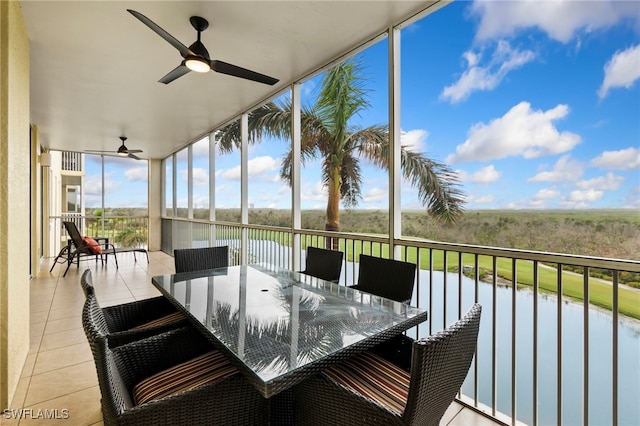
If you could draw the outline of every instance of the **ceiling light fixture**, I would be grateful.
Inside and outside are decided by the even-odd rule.
[[[188,56],[185,61],[185,66],[191,70],[197,72],[204,73],[210,71],[210,66],[209,62],[202,58],[195,56]]]

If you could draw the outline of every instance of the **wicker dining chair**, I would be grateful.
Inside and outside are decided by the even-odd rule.
[[[464,317],[440,332],[414,342],[413,346],[411,372],[407,372],[376,354],[369,352],[354,356],[294,387],[296,406],[296,425],[418,425],[422,426],[437,425],[464,382],[476,349],[482,305],[474,304]]]
[[[331,250],[309,246],[306,249],[306,253],[305,270],[301,271],[302,273],[316,277],[321,279],[338,283],[342,272],[342,262],[344,253],[341,251]]]
[[[83,313],[93,319],[93,323],[100,324],[100,330],[106,335],[113,336],[111,342],[115,344],[122,344],[185,325],[188,319],[162,296],[101,308],[98,302],[93,285],[91,270],[87,268],[81,276],[81,285],[86,297]]]
[[[190,327],[180,328],[110,349],[110,337],[103,334],[90,321],[90,317],[83,317],[83,323],[92,350],[102,397],[101,406],[105,425],[229,425],[235,424],[267,425],[269,412],[268,401],[241,375],[237,369],[196,330]]]
[[[352,288],[376,295],[382,297],[409,304],[412,298],[415,280],[416,270],[416,265],[412,263],[390,259],[386,259],[362,254],[360,254],[358,281]]]
[[[174,254],[175,272],[177,273],[197,271],[225,267],[229,266],[229,254],[228,246],[219,246],[215,247],[198,248],[180,249],[175,249]]]

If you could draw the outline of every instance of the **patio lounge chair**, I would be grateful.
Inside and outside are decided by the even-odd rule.
[[[79,261],[83,258],[95,258],[96,262],[100,259],[101,263],[104,264],[106,255],[113,254],[116,262],[116,269],[118,265],[115,246],[107,242],[100,244],[93,238],[82,237],[75,223],[74,222],[64,221],[63,223],[70,237],[71,243],[62,249],[55,259],[50,270],[51,273],[56,264],[61,263],[66,263],[67,265],[63,276],[65,276],[71,264],[76,261],[79,268]]]

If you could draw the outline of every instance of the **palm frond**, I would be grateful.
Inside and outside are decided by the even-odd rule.
[[[464,211],[464,197],[459,187],[458,177],[448,166],[405,148],[401,146],[401,166],[403,177],[414,187],[418,189],[418,196],[421,203],[426,206],[429,214],[433,217],[444,222],[453,223]],[[363,136],[359,138],[358,149],[363,156],[385,170],[389,170],[389,142],[373,137],[367,137]]]

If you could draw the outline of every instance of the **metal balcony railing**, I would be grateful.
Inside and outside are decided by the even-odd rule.
[[[50,244],[49,255],[54,256],[66,245],[69,237],[63,225],[62,221],[71,221],[75,223],[81,235],[85,236],[108,238],[110,243],[117,247],[147,248],[148,244],[148,217],[135,216],[120,216],[88,217],[80,214],[66,213],[60,216],[52,216],[49,218],[50,224],[49,228],[50,232]]]
[[[472,303],[478,302],[484,305],[476,357],[459,396],[459,402],[504,424],[640,424],[640,411],[636,408],[640,395],[640,290],[625,286],[620,279],[624,274],[640,274],[639,261],[444,243],[415,239],[393,239],[396,257],[389,254],[390,240],[384,237],[249,225],[176,219],[163,219],[162,249],[172,255],[172,248],[226,245],[230,248],[231,264],[266,262],[289,268],[294,267],[294,258],[304,265],[304,250],[308,245],[338,248],[345,253],[341,284],[348,285],[357,282],[359,253],[398,258],[420,265],[412,304],[428,310],[430,320],[408,333],[413,337],[423,337],[441,329],[461,316]],[[300,252],[294,253],[293,242],[299,240]]]

